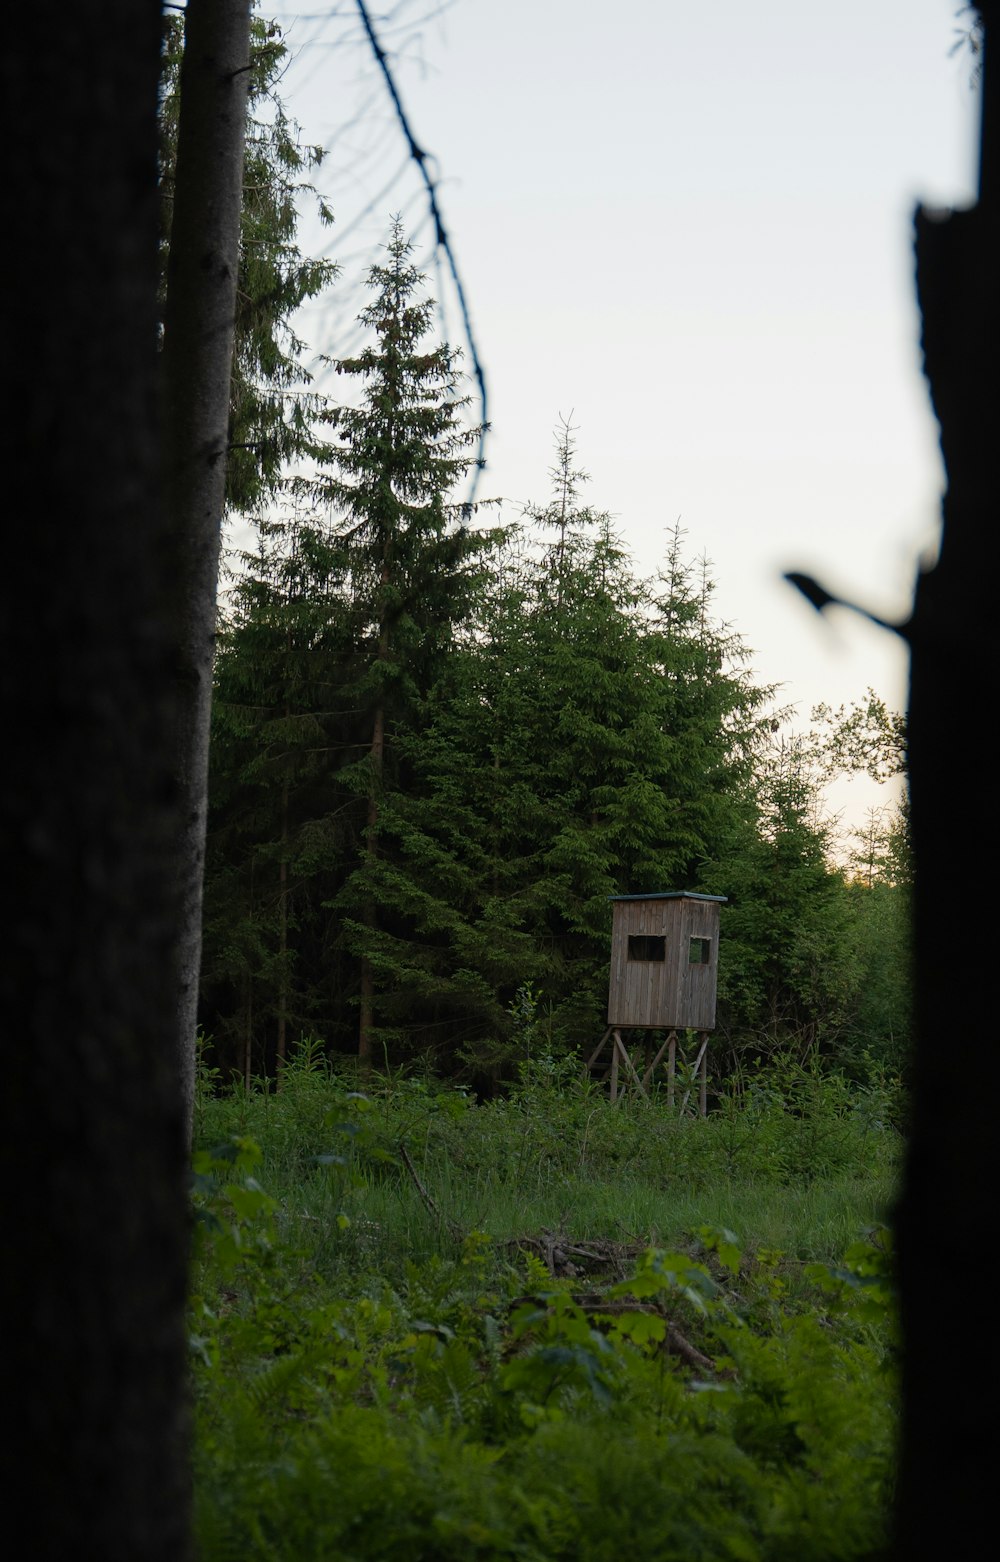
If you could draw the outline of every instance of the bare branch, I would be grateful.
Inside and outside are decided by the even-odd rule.
[[[437,197],[437,186],[428,169],[430,157],[419,145],[412,130],[385,52],[378,39],[365,0],[357,0],[358,9],[374,55],[384,77],[411,158],[417,165],[426,189],[430,213],[434,226],[435,248],[445,254],[455,287],[472,365],[472,371],[479,391],[482,429],[478,459],[473,469],[473,482],[469,502],[474,502],[478,476],[484,464],[485,441],[488,429],[487,391],[484,372],[475,341],[465,292],[449,236],[445,226]]]

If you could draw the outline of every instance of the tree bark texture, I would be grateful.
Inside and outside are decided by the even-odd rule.
[[[5,244],[2,337],[7,354],[5,500],[14,524],[0,581],[0,676],[7,743],[0,778],[5,929],[0,944],[0,996],[6,1041],[0,1129],[5,1189],[2,1377],[4,1523],[16,1552],[36,1559],[177,1562],[189,1556],[185,1316],[187,1229],[186,1140],[174,1066],[170,963],[177,909],[174,866],[178,821],[170,748],[174,651],[163,584],[169,547],[161,490],[158,394],[156,123],[161,8],[151,0],[81,0],[70,8],[43,3],[26,7],[6,36],[0,70],[0,128],[6,210],[17,218]]]
[[[912,622],[909,745],[915,872],[914,966],[917,1020],[912,1127],[898,1225],[904,1356],[902,1440],[895,1550],[901,1560],[949,1556],[993,1529],[996,1371],[960,1365],[940,1345],[942,1309],[953,1313],[972,1352],[990,1363],[997,1305],[986,1275],[994,1246],[1000,1054],[996,1041],[996,935],[991,921],[997,871],[997,792],[989,698],[996,684],[997,569],[989,561],[997,527],[996,459],[1000,412],[997,347],[1000,283],[997,195],[997,65],[990,68],[988,36],[983,85],[983,118],[979,200],[974,208],[937,217],[920,210],[916,220],[917,275],[926,372],[940,431],[947,476],[940,561],[918,583]],[[981,13],[996,27],[996,5],[982,6]]]
[[[366,822],[366,852],[369,865],[374,863],[377,851],[378,831],[384,767],[385,739],[385,710],[381,695],[374,715],[373,734],[370,750],[371,769]],[[361,958],[359,1035],[358,1056],[362,1069],[367,1070],[371,1066],[374,1044],[374,1024],[375,979],[371,960],[367,952]],[[363,915],[364,925],[374,933],[378,925],[378,906],[373,896],[365,905]],[[379,661],[387,657],[387,632],[383,626],[380,638]]]
[[[366,852],[369,865],[374,865],[378,847],[378,830],[384,779],[386,710],[385,705],[385,684],[380,682],[380,692],[373,716],[373,728],[370,749],[370,772],[366,829]],[[374,1050],[375,1011],[375,976],[370,956],[366,953],[361,958],[358,1059],[363,1072],[370,1069]],[[391,544],[388,534],[383,543],[381,571],[380,615],[377,660],[384,667],[388,662],[391,651],[391,633],[385,605],[386,594],[391,581]],[[364,906],[363,923],[374,933],[378,925],[378,904],[374,897]]]
[[[178,639],[176,755],[182,810],[183,848],[179,854],[183,910],[176,959],[177,1063],[189,1116],[193,1103],[205,843],[210,710],[222,517],[224,507],[249,62],[250,0],[187,0],[175,188],[169,250],[163,355],[167,506],[171,524],[173,553],[169,569]]]

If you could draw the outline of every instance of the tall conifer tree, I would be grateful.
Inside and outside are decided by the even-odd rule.
[[[331,917],[321,906],[336,890],[336,868],[346,855],[336,774],[345,752],[345,717],[339,692],[350,674],[353,651],[341,556],[326,527],[296,513],[288,519],[259,521],[257,549],[244,553],[220,623],[212,719],[212,782],[205,913],[206,973],[202,996],[210,1031],[243,1074],[282,1066],[289,1034],[330,1023]]]
[[[322,454],[316,428],[321,399],[310,390],[311,377],[303,361],[305,344],[290,324],[298,308],[328,287],[338,273],[336,263],[303,256],[296,242],[303,196],[315,195],[308,178],[322,160],[323,148],[302,144],[298,127],[287,115],[278,89],[289,52],[276,23],[251,17],[247,113],[242,190],[225,498],[230,512],[249,513],[275,495],[284,480],[290,460]],[[184,34],[183,17],[165,16],[159,108],[160,147],[161,291],[165,288],[175,201],[177,141]],[[314,207],[321,222],[332,223],[332,212],[317,195]]]
[[[332,469],[320,489],[346,522],[341,537],[349,569],[353,617],[360,636],[361,670],[355,694],[363,715],[366,749],[354,780],[366,803],[363,861],[342,892],[341,903],[353,928],[360,965],[359,1057],[367,1063],[372,1055],[379,975],[389,975],[379,953],[379,901],[389,888],[379,842],[382,800],[395,760],[393,741],[397,730],[411,718],[430,685],[440,657],[452,640],[454,625],[468,610],[469,565],[481,542],[468,528],[468,507],[448,499],[476,459],[471,453],[481,433],[461,420],[469,398],[460,396],[457,354],[445,344],[426,345],[434,314],[433,301],[418,294],[423,278],[411,262],[412,246],[396,219],[386,249],[386,262],[371,268],[369,283],[374,296],[359,318],[376,338],[360,355],[338,362],[338,373],[362,385],[361,403],[326,414],[334,432],[329,458]]]

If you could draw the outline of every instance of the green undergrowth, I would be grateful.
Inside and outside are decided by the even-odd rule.
[[[885,1216],[898,1148],[887,1100],[836,1081],[771,1078],[755,1095],[744,1090],[704,1121],[672,1115],[658,1102],[608,1102],[571,1076],[525,1078],[510,1100],[482,1105],[423,1080],[372,1081],[358,1092],[305,1048],[276,1095],[262,1090],[199,1097],[195,1192],[199,1239],[191,1328],[197,1422],[196,1485],[200,1557],[215,1559],[496,1558],[875,1558],[883,1556],[895,1426],[895,1341]]]

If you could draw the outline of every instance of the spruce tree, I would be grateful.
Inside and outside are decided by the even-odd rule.
[[[574,437],[579,430],[571,422],[572,414],[567,418],[560,415],[556,435],[556,451],[554,463],[550,468],[551,496],[547,506],[528,506],[524,514],[542,534],[553,534],[547,548],[547,562],[555,587],[554,594],[557,601],[561,600],[564,572],[572,562],[577,545],[592,526],[606,519],[578,503],[582,485],[590,481],[590,474],[577,465],[577,443]]]
[[[855,988],[851,910],[843,873],[831,860],[831,828],[823,817],[817,777],[811,765],[809,743],[779,730],[758,755],[746,796],[746,818],[711,871],[729,902],[722,910],[726,960],[720,963],[720,1013],[735,1062],[746,1047],[757,1057],[804,1043],[829,1051],[840,1044]]]
[[[344,597],[342,558],[327,529],[311,517],[293,513],[289,518],[259,521],[256,551],[243,553],[220,623],[212,722],[212,779],[205,908],[205,974],[202,990],[203,1014],[223,1060],[244,1073],[282,1068],[290,1034],[330,1024],[330,914],[320,908],[336,887],[335,868],[345,855],[336,772],[344,751],[339,693],[352,659],[349,617]]]
[[[405,924],[412,886],[400,881],[380,840],[383,798],[400,783],[396,735],[419,719],[419,710],[468,605],[471,567],[483,540],[469,529],[469,507],[449,497],[477,459],[472,453],[482,432],[462,420],[470,399],[459,394],[458,354],[445,344],[428,344],[435,306],[420,290],[424,279],[411,262],[412,247],[398,219],[393,222],[384,264],[373,265],[368,278],[373,297],[359,318],[375,339],[358,356],[338,361],[337,372],[360,387],[360,401],[326,413],[332,438],[320,491],[342,520],[338,540],[346,561],[356,643],[353,699],[359,714],[357,762],[341,772],[341,783],[353,788],[364,807],[364,844],[360,862],[337,896],[348,937],[360,961],[358,1053],[365,1065],[372,1058],[378,994],[401,984],[388,928],[380,928],[379,904],[395,905]]]
[[[542,723],[554,736],[549,762],[549,786],[558,821],[545,857],[552,899],[549,922],[576,973],[561,1006],[569,1026],[579,1032],[588,1011],[596,1017],[606,996],[608,895],[675,889],[717,889],[705,879],[705,865],[734,826],[740,788],[767,691],[757,688],[742,665],[746,657],[738,637],[713,622],[709,608],[711,581],[682,562],[680,533],[672,538],[673,568],[667,585],[638,581],[606,517],[597,517],[595,535],[578,546],[571,567],[563,573],[560,610],[537,613],[538,663],[557,670],[544,689],[549,706]]]
[[[740,642],[709,620],[706,583],[682,562],[678,535],[675,577],[662,601],[637,577],[608,517],[561,504],[558,492],[551,506],[527,511],[542,533],[533,551],[523,528],[513,528],[495,549],[490,577],[478,595],[472,631],[457,644],[429,703],[427,724],[413,753],[410,791],[392,803],[401,848],[426,897],[422,959],[447,1001],[435,1035],[441,1045],[457,1037],[461,1055],[487,1073],[503,1063],[509,1007],[525,984],[540,993],[555,1037],[582,1046],[600,1025],[607,984],[609,895],[669,888],[714,888],[704,868],[739,833],[750,756],[767,691],[758,690],[742,667]],[[560,437],[557,483],[565,470],[566,441]],[[430,936],[433,903],[440,936]]]
[[[325,485],[338,513],[325,531],[313,517],[265,530],[260,555],[241,580],[218,663],[208,1007],[221,1002],[222,1034],[265,1036],[268,1059],[291,1026],[309,1027],[343,1050],[362,1006],[367,1051],[384,1044],[393,1058],[467,1064],[488,1076],[510,1064],[510,1007],[525,986],[541,996],[555,1040],[584,1046],[600,1030],[606,994],[610,895],[684,888],[726,894],[728,1024],[745,1036],[776,1018],[794,1025],[816,1000],[846,1006],[845,894],[791,777],[760,772],[772,726],[771,691],[754,683],[740,638],[714,620],[708,565],[687,560],[680,528],[669,534],[664,570],[654,583],[639,580],[608,518],[556,498],[555,547],[547,508],[528,512],[540,522],[534,543],[525,525],[471,535],[445,495],[468,463],[468,435],[453,423],[455,401],[437,401],[427,373],[448,359],[415,349],[423,313],[407,315],[416,281],[398,228],[365,319],[377,330],[374,347],[344,370],[365,375],[365,399],[336,416],[342,463]],[[576,471],[562,440],[555,477]],[[439,455],[433,431],[443,426],[447,443]]]
[[[321,222],[332,222],[332,212],[313,190],[308,178],[322,161],[323,148],[302,143],[299,128],[288,116],[278,90],[289,52],[276,22],[251,18],[246,128],[225,501],[230,511],[249,514],[276,495],[293,461],[320,457],[323,446],[316,433],[321,399],[310,390],[311,376],[303,360],[306,345],[291,325],[297,309],[329,286],[338,272],[335,263],[303,256],[296,241],[303,196],[312,196]],[[183,17],[164,16],[159,111],[160,150],[161,292],[165,289],[174,206],[177,137],[184,38]]]

